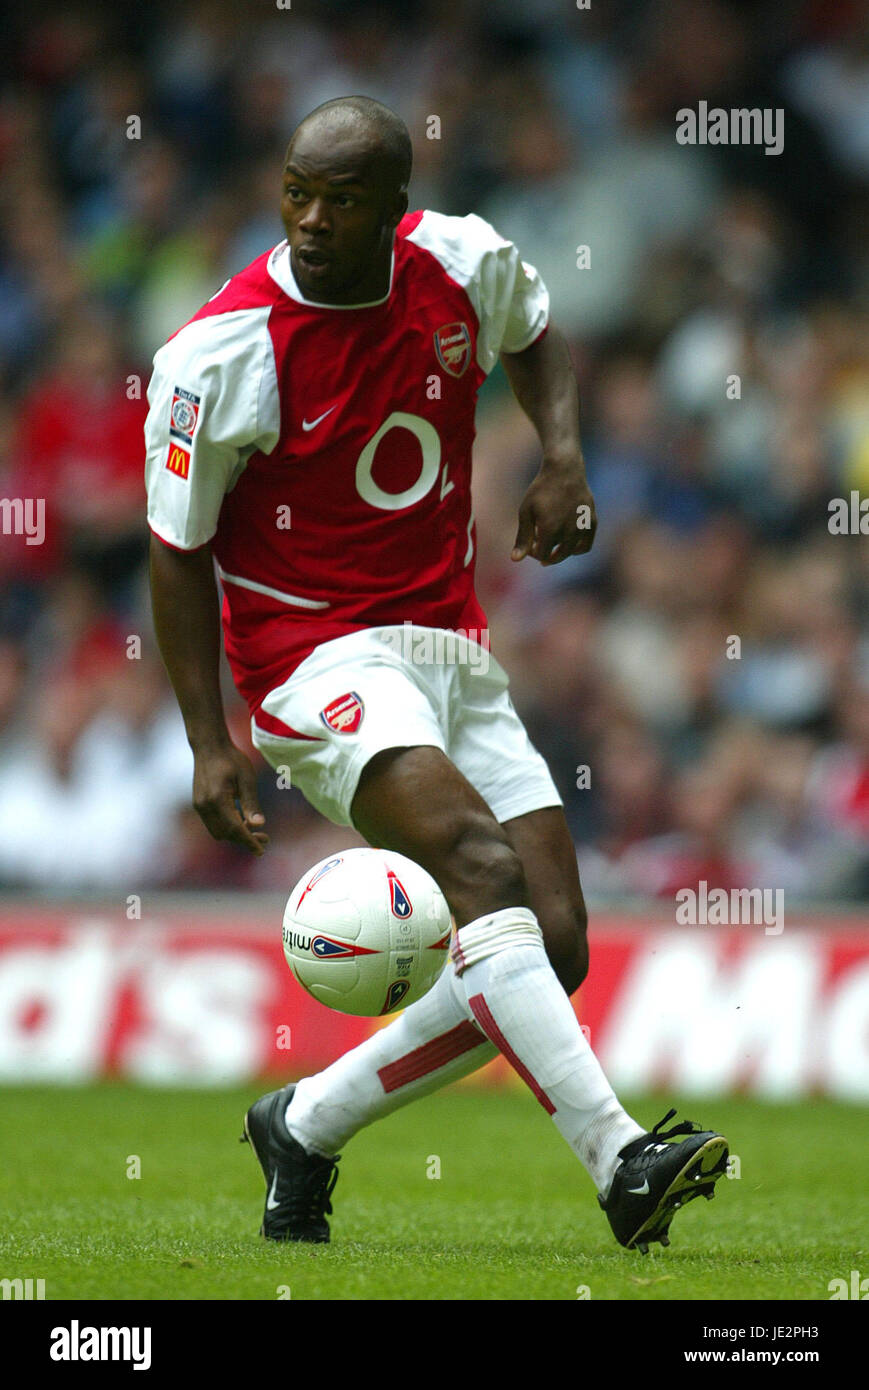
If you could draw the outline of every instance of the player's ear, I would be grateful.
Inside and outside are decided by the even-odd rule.
[[[397,227],[401,220],[407,212],[408,206],[408,195],[406,189],[401,189],[394,195],[392,212],[389,219],[390,224],[393,228]]]

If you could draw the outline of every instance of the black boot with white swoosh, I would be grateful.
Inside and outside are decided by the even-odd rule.
[[[688,1201],[701,1195],[712,1199],[715,1184],[726,1172],[728,1160],[727,1140],[717,1132],[703,1130],[688,1120],[663,1133],[662,1128],[677,1112],[672,1108],[650,1132],[626,1145],[619,1153],[621,1162],[617,1168],[606,1200],[599,1193],[598,1201],[608,1218],[614,1234],[621,1245],[647,1253],[649,1243],[669,1244],[668,1231],[675,1212]],[[665,1142],[679,1135],[688,1135],[679,1143]]]
[[[308,1153],[286,1130],[285,1113],[296,1086],[291,1084],[282,1089],[263,1096],[250,1107],[245,1116],[242,1142],[249,1141],[259,1161],[266,1181],[267,1193],[261,1233],[266,1239],[327,1243],[331,1236],[325,1216],[332,1213],[330,1198],[338,1176],[337,1159]]]

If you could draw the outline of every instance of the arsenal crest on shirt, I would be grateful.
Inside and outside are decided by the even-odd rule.
[[[361,724],[364,713],[364,703],[356,692],[348,692],[329,703],[320,713],[320,717],[324,724],[335,732],[350,734],[355,733]]]
[[[454,322],[440,327],[434,334],[434,341],[437,358],[443,368],[453,377],[461,377],[469,365],[471,358],[471,335],[466,322]]]

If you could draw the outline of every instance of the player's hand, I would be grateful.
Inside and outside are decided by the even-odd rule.
[[[587,553],[593,544],[597,523],[594,500],[581,467],[549,467],[545,464],[528,489],[519,508],[519,524],[511,559],[517,562],[529,555],[545,566],[559,563],[570,556]]]
[[[244,753],[231,743],[214,750],[195,750],[194,759],[193,805],[212,837],[219,840],[231,840],[258,856],[264,853],[269,838],[262,828],[266,820],[259,808],[256,792],[256,776],[252,765]]]

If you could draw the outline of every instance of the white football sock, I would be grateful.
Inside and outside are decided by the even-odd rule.
[[[528,908],[504,909],[467,924],[459,931],[451,953],[472,1014],[488,1037],[507,1058],[551,1116],[555,1124],[588,1171],[600,1192],[606,1197],[618,1162],[619,1149],[646,1132],[624,1112],[581,1030],[569,1000],[548,960],[537,918]]]
[[[474,1022],[450,961],[430,991],[394,1021],[319,1073],[300,1080],[285,1114],[289,1133],[308,1150],[332,1157],[363,1126],[413,1100],[467,1075],[492,1060],[498,1054]]]

